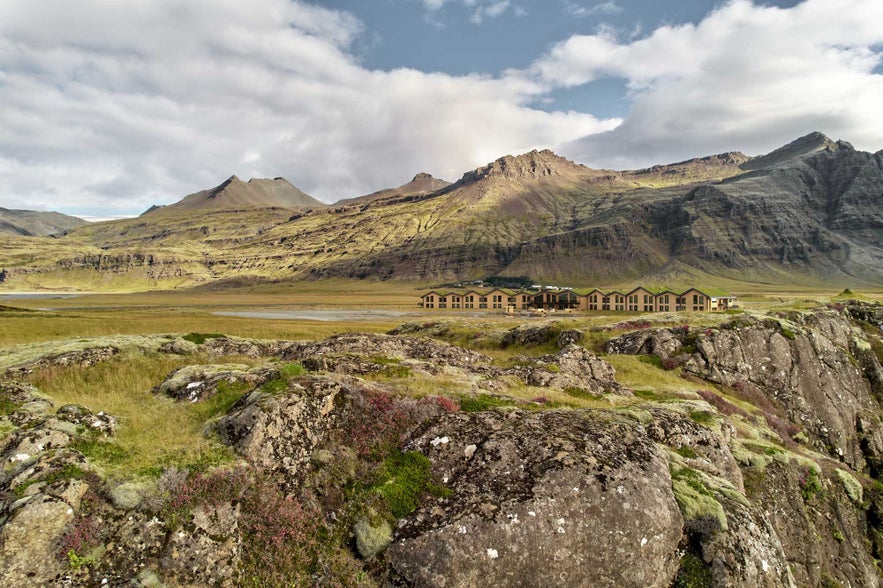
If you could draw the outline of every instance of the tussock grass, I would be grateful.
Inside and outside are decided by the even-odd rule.
[[[701,385],[678,376],[680,370],[667,371],[641,360],[643,356],[619,355],[607,355],[602,358],[616,368],[616,378],[619,383],[630,388],[651,391],[657,393],[679,394],[693,392],[709,387],[708,382]]]
[[[162,381],[169,372],[184,365],[212,363],[209,358],[202,356],[180,357],[154,353],[147,354],[131,351],[89,368],[46,368],[34,373],[30,380],[59,406],[66,404],[82,404],[94,412],[102,411],[119,418],[119,427],[115,437],[108,442],[97,440],[87,442],[81,449],[110,476],[121,479],[156,473],[169,464],[198,466],[207,462],[222,462],[231,458],[228,451],[201,433],[206,421],[224,412],[242,393],[241,389],[227,390],[204,402],[194,404],[177,402],[169,398],[151,393],[151,389]],[[251,358],[235,358],[238,363],[255,364]]]

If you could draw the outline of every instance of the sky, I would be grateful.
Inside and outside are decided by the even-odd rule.
[[[815,130],[869,152],[883,149],[883,3],[879,0],[379,0],[125,0],[1,0],[0,5],[0,207],[58,211],[81,216],[132,215],[220,183],[235,173],[240,178],[281,176],[328,203],[405,183],[420,171],[451,181],[501,156],[545,148],[594,168],[632,169],[728,151],[759,155]]]

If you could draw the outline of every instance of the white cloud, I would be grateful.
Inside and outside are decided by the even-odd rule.
[[[615,167],[638,166],[738,148],[753,154],[767,151],[810,131],[819,129],[834,138],[848,139],[861,149],[876,150],[883,146],[883,76],[873,72],[880,62],[880,55],[872,50],[883,41],[883,3],[878,0],[808,0],[790,9],[759,6],[745,0],[737,0],[721,6],[696,25],[662,26],[642,39],[623,39],[607,28],[594,35],[574,36],[560,43],[533,64],[529,75],[550,87],[576,87],[607,76],[626,79],[632,106],[624,124],[607,133],[594,135],[572,143],[563,152],[588,164]]]
[[[546,113],[527,106],[545,88],[523,76],[482,77],[429,74],[413,70],[373,71],[360,66],[348,50],[364,26],[349,14],[286,0],[263,0],[245,3],[234,0],[129,0],[125,3],[64,0],[3,0],[0,9],[0,206],[72,210],[106,210],[107,214],[139,212],[152,204],[173,202],[189,192],[212,186],[234,173],[242,177],[284,176],[307,192],[329,201],[403,183],[419,170],[452,180],[467,170],[503,155],[545,146],[552,147],[617,125],[619,120],[601,121],[585,113]]]
[[[622,7],[618,5],[615,1],[611,0],[591,6],[587,6],[566,0],[565,1],[565,11],[572,16],[579,18],[583,18],[597,14],[616,14],[622,11]]]
[[[438,14],[443,7],[452,3],[461,5],[472,11],[469,19],[473,24],[480,25],[488,18],[492,19],[500,16],[505,13],[511,8],[516,16],[526,16],[527,12],[520,6],[513,6],[510,0],[420,0],[428,12],[426,19],[429,24],[438,27],[443,27],[444,23],[439,19]]]
[[[510,6],[510,0],[500,0],[493,2],[483,4],[477,7],[470,20],[476,24],[481,24],[485,18],[496,18],[503,14]]]

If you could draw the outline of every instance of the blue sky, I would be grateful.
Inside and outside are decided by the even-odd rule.
[[[216,185],[228,177],[284,177],[326,203],[404,183],[420,170],[450,180],[503,155],[544,147],[592,167],[628,169],[732,150],[761,154],[815,129],[873,152],[883,147],[883,3],[878,0],[729,1],[675,0],[324,0],[128,0],[124,2],[85,0],[2,0],[0,10],[0,207],[48,209],[83,215],[137,214],[155,203],[171,203],[189,193]]]

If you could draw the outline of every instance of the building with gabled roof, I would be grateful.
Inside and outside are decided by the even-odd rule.
[[[477,289],[433,289],[422,295],[420,305],[428,309],[450,309],[483,310],[512,312],[523,309],[604,311],[625,312],[723,312],[737,305],[737,297],[719,288],[693,287],[681,292],[666,286],[637,286],[629,291],[615,290],[604,291],[598,288],[584,289],[545,287],[534,289],[513,290],[509,288]]]

